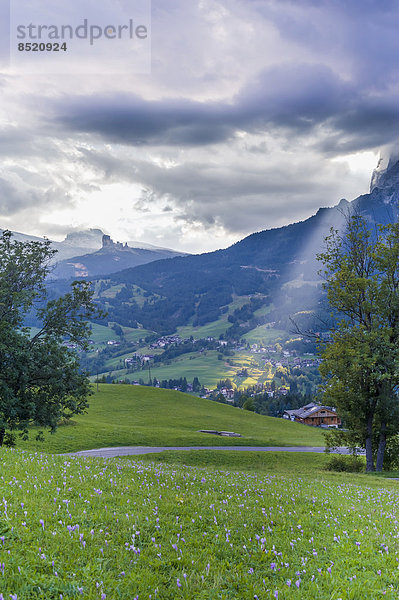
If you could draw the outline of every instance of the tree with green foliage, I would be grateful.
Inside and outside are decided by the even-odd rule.
[[[245,410],[254,412],[255,410],[255,402],[253,397],[247,397],[244,403],[243,404],[242,408]]]
[[[198,393],[201,389],[201,384],[197,376],[195,376],[192,383],[192,389],[194,393]]]
[[[366,471],[382,470],[387,441],[399,432],[399,400],[398,396],[399,372],[399,224],[392,224],[380,228],[378,232],[372,232],[363,217],[355,216],[348,220],[346,232],[343,236],[334,230],[326,240],[326,251],[318,256],[324,265],[325,286],[329,303],[338,316],[331,343],[327,343],[323,352],[323,362],[320,369],[323,378],[324,404],[335,406],[348,431],[328,433],[328,444],[345,443],[352,447],[359,446],[366,449]]]
[[[55,252],[48,241],[18,242],[8,230],[0,235],[0,446],[3,442],[14,443],[17,430],[27,433],[27,428],[31,423],[54,431],[60,421],[85,411],[88,406],[87,397],[90,393],[90,386],[86,375],[80,372],[78,357],[75,350],[66,346],[67,341],[71,346],[86,348],[91,331],[86,319],[99,313],[92,301],[92,293],[89,282],[73,282],[70,292],[59,298],[48,300],[45,282],[51,269],[50,262]],[[28,314],[36,314],[41,326],[32,336],[31,329],[23,325]]]

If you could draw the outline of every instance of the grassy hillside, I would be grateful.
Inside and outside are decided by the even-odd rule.
[[[22,600],[132,600],[136,599],[197,600],[358,600],[397,599],[399,594],[398,569],[399,552],[397,547],[399,494],[397,483],[350,475],[324,476],[317,465],[317,479],[279,472],[278,465],[268,472],[243,473],[235,471],[151,464],[143,461],[70,458],[3,450],[1,454],[0,506],[1,544],[0,583],[1,597]]]
[[[244,335],[243,338],[251,344],[254,343],[266,345],[273,343],[277,341],[281,343],[288,340],[293,337],[293,335],[283,330],[279,330],[274,328],[268,328],[264,326],[266,325],[261,325],[252,330]]]
[[[265,368],[265,357],[259,354],[254,354],[244,350],[236,351],[233,357],[224,357],[219,361],[219,350],[207,350],[201,353],[194,352],[181,355],[172,360],[169,364],[161,364],[155,363],[151,365],[151,377],[155,377],[160,381],[185,377],[189,383],[197,376],[203,386],[215,389],[219,381],[229,378],[237,388],[244,388],[257,383],[264,383],[269,378]],[[148,369],[129,373],[128,369],[121,369],[124,358],[132,357],[132,353],[128,353],[106,361],[105,366],[118,380],[136,381],[140,378],[147,382],[149,377]],[[150,352],[154,354],[160,354],[161,350],[151,348]],[[243,369],[247,370],[248,375],[241,375]]]
[[[120,342],[120,337],[112,328],[113,323],[111,323],[107,326],[100,325],[95,323],[91,323],[91,327],[92,331],[91,338],[96,344],[100,344],[107,341],[112,340],[119,340]],[[127,342],[137,342],[139,339],[144,338],[152,332],[142,329],[134,329],[127,327],[123,327],[122,330],[123,330],[124,338]]]
[[[55,435],[47,434],[45,444],[32,440],[18,443],[22,448],[34,448],[52,452],[65,452],[84,449],[127,445],[170,446],[217,445],[325,445],[321,430],[283,420],[264,416],[173,391],[147,387],[135,386],[101,384],[98,391],[90,399],[90,408],[86,415],[75,417],[72,424],[61,426]],[[229,438],[198,433],[199,429],[211,429],[233,431],[242,434],[243,438]]]
[[[219,381],[228,377],[234,378],[235,370],[223,361],[219,361],[217,356],[218,352],[215,350],[210,350],[203,353],[190,353],[179,356],[170,363],[172,364],[158,366],[157,364],[151,365],[151,376],[156,377],[159,381],[186,377],[190,383],[194,377],[198,377],[202,385],[209,387],[215,387]],[[122,379],[127,379],[131,381],[137,380],[141,376],[144,381],[148,380],[148,371],[137,371],[131,374],[125,370],[116,374]],[[112,364],[110,360],[106,365],[112,368]],[[115,360],[113,369],[117,363]],[[150,351],[155,354],[155,350]]]

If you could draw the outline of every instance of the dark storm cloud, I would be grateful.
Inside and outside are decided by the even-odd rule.
[[[69,130],[82,132],[95,133],[112,142],[139,146],[144,144],[185,145],[205,145],[225,140],[231,131],[226,122],[226,116],[223,112],[225,107],[220,105],[207,105],[184,99],[150,102],[146,102],[136,96],[125,96],[121,98],[118,93],[118,97],[108,95],[102,98],[88,96],[72,100],[68,99],[54,108],[58,114],[57,120]]]
[[[361,107],[354,106],[336,117],[329,126],[331,134],[320,141],[319,147],[323,153],[340,154],[346,154],[368,149],[377,148],[395,142],[399,139],[399,99],[393,96],[389,98],[385,97],[367,98],[363,101]]]
[[[107,141],[137,146],[144,145],[201,146],[229,140],[240,130],[252,133],[261,132],[273,127],[287,127],[304,133],[329,119],[338,118],[356,99],[356,92],[329,69],[321,65],[297,65],[287,64],[265,70],[253,81],[248,82],[232,102],[212,102],[206,103],[183,99],[146,102],[136,96],[89,96],[59,101],[53,108],[56,115],[55,120],[70,131],[98,134]]]

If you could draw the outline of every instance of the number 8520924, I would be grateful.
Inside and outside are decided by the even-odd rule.
[[[65,42],[61,44],[57,42],[51,43],[52,42],[43,43],[45,42],[40,43],[36,42],[22,42],[18,44],[18,51],[37,52],[51,52],[67,51],[67,45]]]

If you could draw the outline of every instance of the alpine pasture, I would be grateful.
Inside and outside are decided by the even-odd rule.
[[[107,459],[60,456],[49,453],[120,444],[177,445],[212,444],[323,444],[321,431],[173,392],[132,386],[103,385],[92,398],[89,413],[62,427],[42,445],[32,439],[19,445],[21,449],[2,449],[0,460],[0,599],[27,600],[107,600],[166,600],[179,599],[228,600],[279,599],[354,600],[399,597],[399,493],[396,481],[349,473],[331,473],[325,470],[330,457],[324,454],[260,453],[203,450],[184,452],[169,451],[139,458]],[[244,438],[220,438],[197,433],[199,427],[215,427],[241,432]]]

